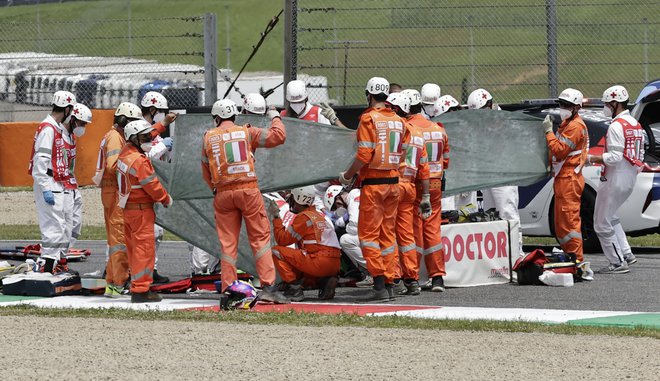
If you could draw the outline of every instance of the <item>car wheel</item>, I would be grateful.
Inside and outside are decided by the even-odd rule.
[[[583,247],[584,253],[602,253],[600,243],[594,229],[594,212],[595,208],[596,192],[589,187],[585,187],[581,200],[581,219],[582,225]]]
[[[593,216],[595,208],[596,192],[589,187],[585,187],[581,199],[581,226],[583,241],[583,253],[602,253],[600,243],[594,230]],[[556,237],[554,226],[554,196],[550,206],[549,217],[549,221],[551,233]]]

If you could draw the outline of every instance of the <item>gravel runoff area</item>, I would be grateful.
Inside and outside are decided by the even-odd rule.
[[[33,191],[19,191],[15,192],[0,192],[0,224],[13,225],[34,225],[38,224],[34,195]],[[92,187],[85,187],[81,189],[83,201],[83,224],[87,225],[104,226],[103,208],[101,202],[100,188]]]
[[[660,371],[660,339],[599,336],[574,336],[553,334],[335,327],[307,327],[280,325],[253,325],[205,322],[121,320],[19,316],[0,316],[0,325],[3,329],[3,342],[11,344],[12,349],[3,351],[0,373],[12,380],[56,378],[64,380],[155,379],[179,380],[202,379],[261,379],[274,380],[297,379],[434,379],[468,380],[481,379],[504,380],[513,379],[617,379],[654,380]],[[44,332],[55,333],[55,340],[44,340]]]

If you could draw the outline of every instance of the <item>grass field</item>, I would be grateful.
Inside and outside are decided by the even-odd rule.
[[[478,86],[488,87],[500,103],[548,96],[547,77],[546,4],[537,0],[474,0],[467,7],[463,1],[453,0],[443,2],[388,0],[366,6],[363,2],[315,0],[302,0],[297,3],[301,11],[298,16],[298,63],[303,73],[328,77],[331,98],[342,99],[344,46],[340,41],[358,41],[349,48],[347,80],[348,87],[347,104],[363,104],[363,85],[372,75],[380,75],[405,86],[418,87],[429,81],[438,82],[445,92],[461,98],[463,79],[467,93]],[[199,0],[186,2],[173,0],[94,0],[2,8],[0,19],[0,34],[11,37],[0,41],[0,51],[40,51],[108,56],[126,56],[128,52],[127,16],[130,2],[133,54],[164,62],[203,64],[202,57],[181,55],[185,52],[202,51],[202,37],[169,37],[202,32],[202,23],[174,20],[150,21],[157,18],[196,16],[211,12],[216,13],[218,22],[218,67],[225,67],[226,28],[224,15],[229,14],[232,69],[237,70],[247,57],[269,19],[278,13],[284,2],[280,0]],[[648,71],[650,79],[660,71],[660,3],[628,0],[614,3],[560,3],[557,11],[559,87],[576,86],[588,96],[598,96],[612,82],[626,84],[633,95],[638,94]],[[266,70],[283,71],[283,17],[249,66],[248,71]],[[62,15],[76,14],[76,24],[62,24]]]
[[[447,320],[421,319],[398,316],[385,316],[375,317],[350,314],[328,315],[323,314],[290,312],[286,313],[252,313],[237,311],[214,313],[195,311],[139,311],[120,309],[51,309],[20,305],[0,308],[0,315],[11,316],[31,315],[46,317],[65,317],[145,320],[147,321],[162,320],[245,323],[250,324],[282,324],[298,326],[336,326],[378,328],[392,328],[489,332],[533,332],[575,335],[598,335],[660,338],[660,330],[645,327],[625,328],[582,326],[576,326],[565,324],[557,325],[526,322],[484,320]]]

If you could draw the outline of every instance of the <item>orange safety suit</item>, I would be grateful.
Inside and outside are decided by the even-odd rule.
[[[124,135],[115,128],[112,128],[106,133],[101,142],[96,169],[96,174],[93,179],[96,184],[101,187],[101,199],[104,210],[104,216],[106,229],[108,250],[108,261],[106,265],[106,284],[123,287],[128,278],[128,260],[124,236],[124,220],[123,209],[118,206],[118,190],[116,168],[117,159],[122,149],[126,145]]]
[[[422,114],[414,114],[408,119],[409,123],[418,128],[424,139],[428,161],[430,183],[429,185],[432,213],[430,217],[424,220],[418,213],[414,214],[414,230],[417,247],[418,259],[423,257],[429,278],[446,275],[441,236],[441,218],[442,180],[444,172],[448,167],[450,149],[446,132],[442,124],[425,119]],[[414,210],[418,209],[421,202],[422,194],[421,184],[417,184],[416,195]],[[418,281],[418,270],[414,279]]]
[[[386,284],[392,284],[396,276],[396,239],[395,232],[396,216],[399,199],[399,167],[403,159],[403,141],[406,135],[405,120],[396,115],[393,110],[385,108],[367,108],[361,116],[357,132],[357,159],[366,164],[359,171],[359,177],[362,183],[359,212],[358,236],[368,272],[374,277],[384,275]]]
[[[580,115],[564,120],[561,124],[556,135],[551,132],[546,135],[554,176],[554,226],[557,239],[564,252],[576,254],[578,261],[583,261],[583,240],[581,232],[581,220],[580,216],[581,198],[585,183],[582,173],[582,168],[586,162],[588,147],[588,130]]]
[[[403,140],[407,142],[405,149],[405,159],[401,164],[399,171],[400,176],[399,185],[399,201],[396,222],[396,237],[401,271],[397,273],[396,278],[417,280],[419,276],[419,259],[416,248],[414,225],[415,216],[418,212],[414,205],[417,196],[415,181],[428,180],[430,175],[426,147],[422,131],[415,125],[407,124],[408,136]]]
[[[326,220],[325,216],[312,205],[296,215],[289,227],[285,228],[281,219],[276,217],[273,222],[273,230],[277,244],[272,249],[274,264],[283,282],[291,283],[304,278],[318,278],[335,276],[339,273],[341,250],[332,223]],[[297,249],[286,247],[296,243]]]
[[[275,283],[275,272],[270,245],[270,226],[266,213],[262,196],[258,186],[254,165],[254,153],[257,148],[271,148],[283,144],[286,138],[285,128],[280,118],[273,118],[269,130],[249,126],[239,126],[228,120],[221,122],[219,126],[206,132],[204,136],[201,163],[204,180],[215,194],[214,201],[216,228],[222,250],[221,261],[221,272],[222,290],[226,289],[233,281],[237,280],[236,264],[241,223],[244,219],[256,266],[257,272],[263,287]]]
[[[159,202],[169,207],[170,197],[157,178],[150,160],[132,144],[126,144],[117,158],[117,176],[119,205],[123,208],[124,220],[124,233],[127,250],[129,268],[131,276],[131,293],[147,293],[153,281],[153,274],[155,259],[155,238],[154,233],[155,213],[153,209],[153,204]]]

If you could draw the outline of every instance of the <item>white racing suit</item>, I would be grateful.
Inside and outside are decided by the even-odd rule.
[[[342,250],[356,266],[361,272],[366,272],[366,261],[363,256],[358,235],[358,223],[360,199],[360,189],[354,189],[349,192],[347,199],[348,223],[340,215],[335,222],[335,226],[346,229],[346,233],[342,235],[339,241]]]
[[[523,236],[518,207],[519,200],[518,187],[516,186],[503,186],[482,190],[483,196],[483,207],[484,211],[494,208],[498,211],[501,219],[517,221],[519,228],[518,244],[519,246],[519,253],[523,253]],[[511,237],[512,244],[516,243],[516,237]]]
[[[170,155],[167,148],[163,142],[163,138],[157,135],[152,141],[152,147],[150,151],[146,152],[146,156],[153,161],[154,160],[161,160],[169,162],[171,160]],[[155,248],[156,254],[154,266],[154,270],[157,270],[158,256],[158,249],[160,244],[163,239],[164,229],[158,225],[154,223]]]
[[[217,272],[219,268],[220,259],[210,254],[202,249],[195,246],[190,243],[188,246],[190,258],[191,272],[195,275],[208,274],[212,274]]]
[[[640,167],[632,164],[631,160],[642,160],[644,156],[644,149],[641,126],[636,132],[634,126],[638,126],[638,122],[626,110],[615,117],[609,127],[606,137],[606,147],[602,157],[605,164],[605,175],[606,181],[602,181],[597,192],[594,215],[594,229],[597,235],[604,253],[611,264],[620,265],[632,252],[625,233],[620,223],[616,212],[632,193]],[[625,136],[623,124],[627,123],[628,127],[633,126],[628,132],[628,140]]]

